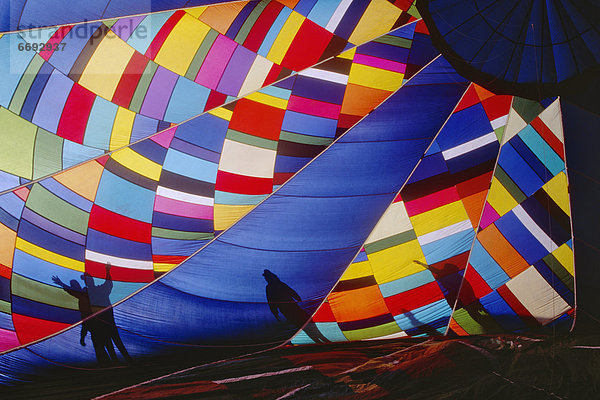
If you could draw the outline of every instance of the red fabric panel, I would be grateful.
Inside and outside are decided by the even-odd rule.
[[[333,36],[333,34],[309,20],[305,19],[282,61],[281,65],[294,71],[299,71],[317,63],[327,47]]]
[[[565,159],[564,150],[564,145],[540,119],[536,117],[531,123],[532,126],[540,135],[550,146],[563,160]]]
[[[181,10],[178,10],[168,19],[159,31],[146,51],[144,55],[150,59],[154,59],[170,33],[181,18],[185,15],[185,11]]]
[[[444,298],[443,294],[436,282],[432,282],[410,290],[384,299],[388,308],[393,315],[402,314],[416,309]]]
[[[274,177],[273,182],[274,185],[280,185],[284,183],[294,175],[294,173],[274,173]]]
[[[277,64],[273,64],[263,84],[263,86],[267,86],[277,81],[279,76],[279,75],[283,69],[284,68]]]
[[[96,96],[92,92],[76,83],[75,82],[66,101],[57,129],[57,135],[74,142],[82,144],[88,119]]]
[[[312,318],[313,322],[335,322],[336,320],[334,315],[328,302],[324,302],[319,308],[315,314]]]
[[[481,101],[477,93],[473,84],[471,84],[468,89],[464,94],[459,103],[454,111],[456,113],[474,105]]]
[[[10,279],[12,274],[12,269],[4,265],[0,264],[0,276]]]
[[[40,56],[47,61],[52,55],[56,51],[54,45],[60,43],[64,37],[68,34],[73,27],[74,26],[70,25],[59,27],[46,43],[47,44],[52,44],[51,50],[46,50],[38,52]],[[60,50],[64,46],[58,45],[57,49]]]
[[[163,263],[178,264],[182,262],[187,258],[186,256],[166,255],[153,255],[152,258],[154,263]]]
[[[215,190],[232,193],[256,195],[261,194],[268,194],[272,192],[273,179],[269,178],[260,178],[240,175],[218,170]]]
[[[246,39],[243,44],[245,47],[254,52],[258,52],[259,49],[266,35],[280,12],[283,8],[283,5],[277,2],[270,2],[265,8],[252,27]]]
[[[207,111],[217,107],[221,106],[226,102],[227,96],[226,94],[218,92],[214,90],[211,90],[205,106],[204,111]]]
[[[492,175],[492,171],[460,183],[456,184],[457,191],[460,198],[464,198],[482,191],[487,191],[491,185]]]
[[[55,333],[70,326],[70,324],[63,323],[39,319],[31,317],[13,313],[12,316],[15,329],[18,338],[21,344],[26,344]]]
[[[429,269],[434,276],[435,279],[439,279],[449,275],[460,271],[465,269],[469,256],[469,252],[465,252],[434,264],[429,265]]]
[[[260,137],[272,140],[278,140],[283,120],[285,114],[285,110],[281,109],[257,102],[246,99],[240,99],[236,105],[229,126],[230,129]]]
[[[463,305],[467,305],[491,292],[492,290],[482,277],[477,272],[470,264],[466,270],[465,277],[463,280],[460,290],[459,297],[460,301]]]
[[[460,198],[455,187],[451,185],[451,187],[405,203],[408,216],[412,216],[423,213],[459,200]]]
[[[146,270],[127,268],[112,265],[110,271],[110,277],[112,281],[131,282],[151,282],[154,278],[154,270]],[[106,279],[106,264],[89,260],[85,260],[85,271],[90,275],[102,279]]]
[[[112,102],[123,107],[128,108],[138,84],[149,60],[141,54],[137,52],[134,52],[125,69],[113,96]]]
[[[132,219],[125,216],[114,213],[99,206],[94,204],[90,213],[89,224],[89,228],[117,237],[143,243],[151,243],[151,224]]]
[[[512,96],[502,95],[497,95],[481,101],[487,116],[491,121],[503,116],[509,113],[512,100]]]

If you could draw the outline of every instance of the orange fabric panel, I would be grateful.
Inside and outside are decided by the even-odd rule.
[[[449,325],[450,329],[460,336],[469,336],[469,334],[453,319],[455,318],[451,318],[450,323]]]
[[[461,199],[471,222],[473,227],[477,229],[482,212],[487,194],[487,191],[483,191]]]
[[[478,234],[478,239],[491,256],[511,278],[515,276],[529,267],[529,265],[517,251],[512,246],[501,233],[493,223]]]
[[[388,309],[384,301],[381,293],[377,285],[339,292],[333,292],[329,295],[328,300],[332,311],[338,322],[342,322],[355,321],[389,313]]]
[[[350,83],[347,86],[341,110],[342,113],[346,114],[363,116],[371,111],[384,100],[391,95],[391,92],[373,88],[366,87]]]
[[[225,35],[230,26],[240,12],[246,5],[248,1],[237,2],[217,5],[209,6],[202,14],[199,19],[220,33]]]

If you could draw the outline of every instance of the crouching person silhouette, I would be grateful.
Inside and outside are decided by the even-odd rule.
[[[304,329],[305,333],[316,343],[320,343],[329,342],[319,331],[317,327],[311,323],[306,324],[310,319],[310,315],[296,303],[302,300],[296,291],[280,280],[278,276],[266,268],[262,275],[267,282],[266,291],[267,301],[271,311],[277,320],[283,322],[280,317],[279,313],[290,323],[299,329]]]

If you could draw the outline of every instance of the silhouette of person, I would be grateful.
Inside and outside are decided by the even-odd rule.
[[[267,282],[266,291],[267,302],[271,311],[277,320],[283,322],[279,315],[280,311],[287,321],[299,329],[304,329],[305,333],[316,343],[322,343],[329,342],[319,331],[315,324],[307,323],[310,319],[310,315],[296,303],[302,300],[297,292],[281,281],[276,274],[267,269],[265,269],[262,275]]]
[[[96,285],[93,278],[88,274],[84,274],[84,278],[88,291],[91,303],[105,309],[95,317],[98,322],[99,327],[98,332],[98,340],[107,343],[107,348],[109,352],[110,358],[113,362],[117,362],[118,359],[114,350],[113,343],[117,346],[122,356],[130,363],[132,360],[121,339],[115,323],[113,309],[110,297],[113,287],[113,282],[110,273],[111,263],[106,263],[106,278],[103,284]],[[94,339],[92,332],[92,340]]]
[[[93,314],[88,289],[87,287],[81,287],[79,283],[75,280],[70,281],[71,287],[62,282],[58,276],[52,276],[53,281],[69,294],[78,299],[78,306],[82,320],[83,319],[80,336],[80,344],[85,347],[85,338],[88,332],[90,332],[97,360],[101,364],[105,364],[109,362],[110,358],[109,354],[114,352],[112,344],[108,342],[104,327],[99,322],[96,317],[88,318]]]

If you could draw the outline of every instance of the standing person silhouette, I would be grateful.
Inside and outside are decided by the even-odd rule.
[[[310,318],[309,314],[296,303],[302,299],[297,292],[281,281],[276,274],[267,269],[265,269],[262,275],[267,282],[266,291],[267,301],[271,311],[278,321],[282,321],[279,315],[279,311],[284,316],[286,320],[299,329],[304,329],[305,333],[316,343],[322,343],[329,342],[318,330],[314,324],[310,324],[305,325]]]
[[[88,290],[88,286],[82,288],[76,280],[71,280],[69,286],[62,282],[58,276],[52,276],[52,280],[70,295],[78,299],[78,306],[82,321],[83,319],[80,336],[80,344],[85,347],[85,338],[88,331],[90,332],[97,360],[101,364],[105,364],[109,362],[110,358],[109,354],[114,354],[114,350],[112,347],[112,343],[108,342],[108,337],[106,334],[106,329],[99,322],[97,317],[88,318],[93,314]],[[82,277],[85,283],[84,274]]]
[[[94,280],[89,274],[84,274],[84,280],[87,286],[90,299],[93,304],[105,308],[96,317],[98,323],[101,327],[102,335],[108,344],[110,357],[116,363],[118,360],[112,344],[116,345],[122,355],[128,362],[132,361],[121,339],[115,323],[113,309],[110,297],[113,287],[113,283],[110,272],[111,264],[109,261],[106,265],[106,277],[105,282],[99,285],[95,285]]]

